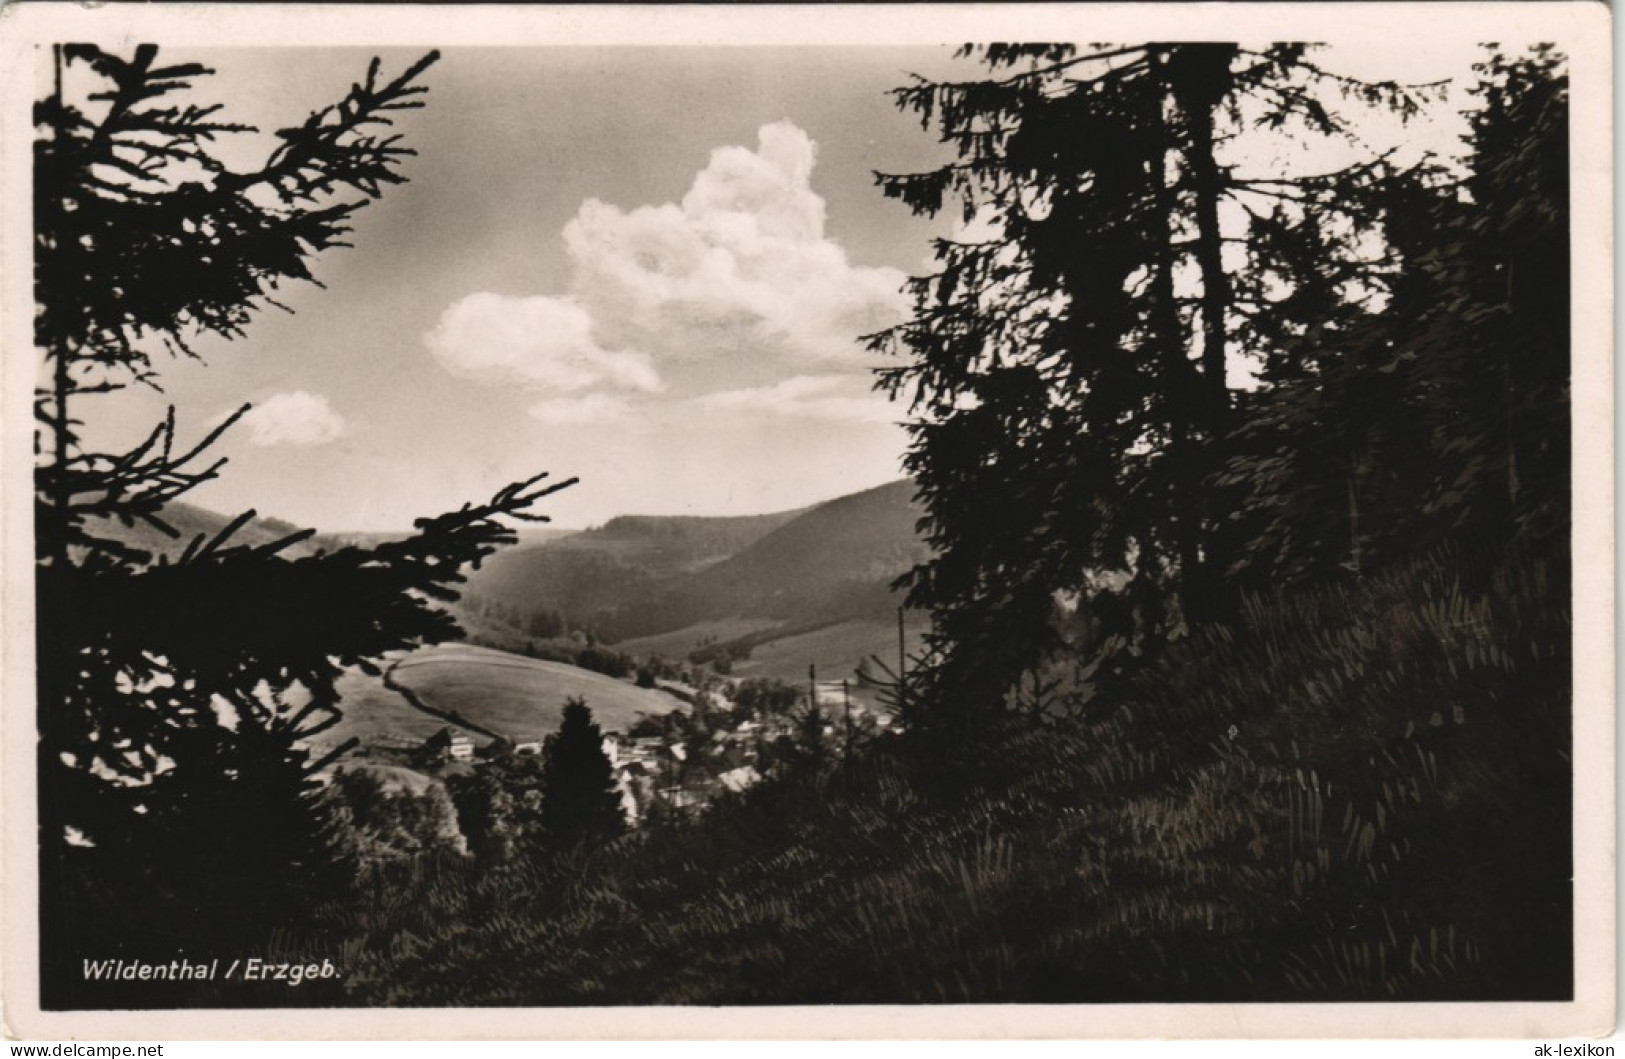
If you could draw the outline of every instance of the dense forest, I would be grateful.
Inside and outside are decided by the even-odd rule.
[[[59,49],[59,66],[85,66],[104,88],[77,106],[58,87],[36,105],[36,330],[45,365],[35,399],[42,963],[45,1007],[684,1004],[1568,999],[1574,995],[1568,93],[1564,59],[1551,48],[1484,50],[1461,162],[1368,155],[1331,172],[1257,168],[1249,143],[1356,142],[1367,115],[1413,116],[1434,88],[1357,81],[1322,67],[1308,45],[1150,44],[1113,46],[993,45],[966,48],[980,79],[901,85],[894,101],[954,153],[940,168],[875,178],[898,207],[959,222],[934,244],[936,270],[910,282],[910,318],[867,338],[910,434],[906,456],[926,555],[896,587],[932,627],[922,651],[876,676],[898,723],[860,738],[825,739],[813,701],[751,788],[623,826],[588,703],[574,703],[545,750],[427,790],[379,788],[310,746],[344,707],[332,688],[344,669],[377,672],[385,653],[461,635],[448,609],[470,568],[498,550],[556,485],[530,479],[389,541],[310,548],[308,532],[237,542],[248,516],[175,552],[136,549],[99,526],[137,523],[174,537],[164,511],[219,470],[204,442],[180,447],[173,411],[134,452],[89,452],[77,428],[96,395],[150,380],[199,333],[240,335],[280,286],[310,278],[306,259],[342,244],[350,216],[401,179],[392,117],[423,104],[432,55],[390,80],[375,62],[344,100],[287,130],[261,169],[238,173],[209,152],[230,126],[191,99],[210,71],[80,46]],[[338,971],[301,984],[87,980],[85,959],[226,959],[246,951]],[[653,541],[674,575],[716,542]],[[718,593],[761,573],[713,567]]]

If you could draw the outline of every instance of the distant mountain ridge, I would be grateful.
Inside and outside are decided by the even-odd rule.
[[[545,546],[567,551],[588,550],[615,554],[656,568],[679,567],[723,559],[734,554],[804,513],[807,508],[761,515],[713,517],[685,516],[625,515],[613,518],[601,526],[546,542]]]
[[[530,539],[497,553],[471,574],[465,590],[470,599],[496,600],[513,612],[556,611],[567,616],[572,628],[586,628],[606,642],[661,635],[696,626],[743,621],[752,628],[812,629],[847,620],[870,620],[891,612],[901,600],[890,583],[928,555],[915,530],[919,515],[912,481],[901,480],[805,508],[761,515],[724,517],[625,515],[588,530]],[[234,519],[184,502],[168,506],[163,517],[179,534],[172,539],[151,525],[97,521],[92,531],[159,556],[177,557],[199,536],[212,540]],[[321,532],[287,549],[289,558],[354,544],[369,546],[400,534]],[[260,546],[298,532],[298,527],[276,518],[256,517],[243,524],[227,543]]]
[[[601,526],[535,544],[523,544],[496,554],[471,575],[468,591],[510,611],[531,612],[544,609],[566,615],[575,627],[587,626],[596,632],[607,622],[663,593],[667,584],[729,557],[800,514],[799,510],[755,516],[725,517],[626,515],[614,518]]]
[[[771,576],[781,577],[789,570],[802,582],[820,582],[891,580],[924,557],[924,549],[915,530],[920,513],[913,500],[913,481],[903,480],[818,504],[707,572],[704,579],[715,584],[744,586]]]
[[[892,609],[896,602],[890,583],[924,558],[927,551],[916,535],[917,511],[913,503],[913,482],[903,480],[814,506],[736,554],[668,589],[666,607],[652,606],[616,625],[613,631],[623,637],[645,635],[702,621],[733,617],[754,617],[801,624],[871,615]]]
[[[128,526],[109,518],[88,519],[87,528],[92,536],[115,541],[159,557],[178,558],[198,536],[213,540],[241,515],[227,515],[183,501],[175,501],[165,507],[159,518],[177,533],[171,537],[151,523],[138,520]],[[410,533],[393,531],[317,531],[308,538],[289,547],[283,554],[290,558],[322,552],[331,552],[346,546],[372,547],[384,542],[406,538]],[[280,518],[255,514],[234,531],[224,546],[262,546],[301,532],[304,528]],[[572,535],[575,531],[528,527],[519,529],[520,547]]]
[[[157,557],[177,558],[200,536],[209,541],[214,539],[238,517],[225,515],[188,503],[177,501],[166,506],[159,517],[177,533],[172,538],[150,522],[137,520],[128,526],[114,519],[98,518],[87,520],[86,529],[94,537],[116,541]],[[244,523],[224,542],[226,546],[262,546],[300,532],[300,527],[280,519],[256,515]],[[291,546],[285,554],[292,556],[311,553],[322,546],[315,537]]]
[[[494,558],[470,580],[471,592],[528,606],[555,608],[609,642],[663,633],[693,625],[739,617],[802,625],[877,614],[897,605],[889,584],[927,555],[914,529],[919,517],[912,481],[901,480],[795,511],[734,518],[623,516],[595,529],[544,544],[510,550]]]

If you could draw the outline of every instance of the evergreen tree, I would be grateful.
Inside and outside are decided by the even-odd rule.
[[[1305,370],[1277,379],[1256,396],[1224,479],[1237,488],[1238,524],[1249,544],[1237,560],[1253,582],[1263,584],[1362,572],[1404,554],[1454,540],[1472,551],[1542,553],[1567,547],[1570,503],[1567,92],[1560,57],[1541,48],[1517,60],[1494,53],[1479,65],[1481,106],[1474,111],[1465,176],[1430,168],[1385,183],[1375,196],[1393,263],[1380,308],[1297,337]]]
[[[583,699],[573,698],[565,705],[560,730],[547,738],[543,750],[543,822],[550,840],[560,848],[571,848],[591,839],[605,839],[621,834],[625,825],[620,806],[620,796],[611,765],[603,749],[603,734]]]
[[[1563,59],[1548,46],[1516,59],[1495,52],[1479,66],[1481,103],[1473,113],[1469,179],[1443,221],[1448,240],[1423,262],[1436,288],[1451,295],[1430,305],[1405,343],[1415,387],[1427,396],[1424,410],[1440,472],[1430,487],[1426,510],[1453,534],[1483,546],[1505,541],[1524,549],[1568,548],[1570,520],[1570,433],[1569,100]]]
[[[490,763],[466,775],[447,777],[446,784],[454,805],[461,830],[467,841],[470,853],[483,862],[498,863],[508,858],[525,829],[521,803],[515,796],[514,785],[505,765],[499,761]]]
[[[1391,266],[1386,275],[1367,278],[1383,292],[1370,308],[1353,306],[1278,340],[1279,358],[1291,368],[1267,373],[1257,391],[1241,396],[1239,424],[1229,440],[1227,464],[1215,482],[1230,506],[1236,546],[1230,571],[1237,584],[1253,591],[1366,573],[1425,544],[1426,527],[1419,521],[1430,470],[1430,434],[1414,380],[1402,369],[1395,342],[1418,320],[1431,312],[1443,294],[1424,263],[1437,253],[1445,237],[1445,218],[1456,209],[1453,184],[1441,170],[1427,165],[1388,181],[1373,198],[1373,212],[1381,217]]]
[[[443,604],[454,600],[465,568],[516,537],[504,518],[533,519],[532,504],[560,487],[535,479],[504,488],[489,502],[418,521],[414,535],[377,546],[298,554],[308,531],[256,547],[232,542],[253,511],[169,558],[122,544],[108,526],[145,523],[173,536],[166,507],[221,470],[208,447],[243,411],[184,447],[173,410],[130,452],[96,452],[82,441],[80,426],[97,396],[159,382],[159,357],[190,354],[199,335],[237,337],[282,284],[309,279],[308,259],[342,243],[353,213],[402,177],[398,166],[411,152],[386,132],[397,112],[420,106],[429,54],[393,80],[383,80],[377,60],[340,101],[281,133],[264,166],[242,173],[221,162],[214,143],[244,127],[215,120],[220,107],[186,101],[210,70],[195,64],[163,66],[149,44],[124,57],[86,44],[58,48],[54,89],[35,107],[36,340],[48,367],[35,397],[42,1002],[47,1008],[106,1002],[81,975],[81,958],[223,955],[259,941],[337,886],[330,836],[313,788],[309,740],[339,720],[335,681],[346,666],[372,671],[383,653],[459,635]],[[94,86],[71,97],[65,84]]]
[[[1232,44],[1152,44],[1132,46],[998,45],[978,49],[993,76],[975,82],[919,82],[896,91],[898,102],[958,150],[959,160],[928,173],[878,177],[884,192],[929,215],[957,196],[967,230],[991,234],[938,240],[939,273],[913,280],[914,319],[872,338],[873,348],[905,359],[881,374],[881,386],[910,403],[912,444],[906,458],[926,513],[921,525],[936,554],[907,577],[909,604],[932,613],[934,664],[919,676],[932,713],[995,704],[1058,643],[1051,621],[1057,593],[1082,594],[1113,666],[1231,611],[1235,594],[1225,579],[1236,546],[1213,484],[1237,417],[1228,371],[1249,358],[1279,372],[1290,367],[1271,339],[1310,326],[1326,308],[1362,297],[1348,281],[1372,266],[1349,233],[1371,187],[1386,174],[1381,158],[1326,175],[1237,173],[1224,148],[1247,136],[1338,137],[1349,131],[1324,100],[1340,96],[1409,115],[1420,99],[1400,86],[1364,84],[1331,75],[1308,61],[1302,44],[1248,50]]]

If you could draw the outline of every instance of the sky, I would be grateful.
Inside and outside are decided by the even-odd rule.
[[[913,72],[933,78],[977,73],[938,47],[608,47],[450,49],[427,73],[427,107],[403,114],[397,129],[419,153],[402,167],[408,179],[361,212],[349,248],[324,253],[313,269],[323,286],[288,287],[277,297],[294,312],[265,311],[239,340],[199,342],[203,362],[161,363],[162,394],[132,389],[86,408],[90,440],[113,446],[136,441],[173,403],[185,437],[195,438],[245,400],[256,406],[216,447],[230,464],[190,499],[221,511],[255,510],[326,530],[394,530],[542,471],[581,483],[543,502],[557,525],[582,528],[624,513],[723,515],[791,509],[900,478],[906,411],[872,390],[873,369],[882,363],[857,338],[905,318],[904,277],[929,270],[930,239],[949,230],[880,195],[872,173],[924,171],[948,159],[945,149],[886,96]],[[178,50],[166,59],[201,59],[219,72],[199,82],[198,98],[226,103],[225,117],[274,130],[339,97],[375,52],[367,49]],[[1423,41],[1402,51],[1326,54],[1325,65],[1362,76],[1417,81],[1464,75],[1475,54],[1470,42]],[[1450,150],[1461,130],[1459,86],[1428,122],[1404,130],[1373,122],[1369,138]],[[224,148],[233,164],[250,165],[270,142],[242,136]],[[384,50],[385,72],[403,70],[420,51]]]

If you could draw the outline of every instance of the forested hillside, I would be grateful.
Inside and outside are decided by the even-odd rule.
[[[614,518],[600,527],[505,551],[497,556],[472,578],[470,592],[504,605],[522,609],[550,609],[588,621],[603,615],[614,615],[676,577],[728,558],[798,515],[799,511],[732,518],[627,515]]]
[[[742,618],[800,628],[855,617],[884,616],[900,602],[891,584],[926,553],[915,528],[919,513],[912,503],[913,484],[905,480],[823,503],[806,510],[743,518],[620,517],[600,528],[498,556],[471,579],[469,609],[480,607],[518,628],[561,627],[584,630],[608,642],[670,633],[701,624]]]
[[[88,532],[99,538],[137,549],[147,554],[177,559],[201,537],[205,543],[218,537],[234,523],[232,518],[189,503],[177,501],[154,513],[157,521],[135,520],[127,523],[114,518],[102,516],[87,520]],[[264,545],[301,533],[301,527],[273,518],[255,517],[236,527],[229,536],[237,543]],[[310,541],[302,541],[292,546],[300,553],[308,553],[320,545]]]

